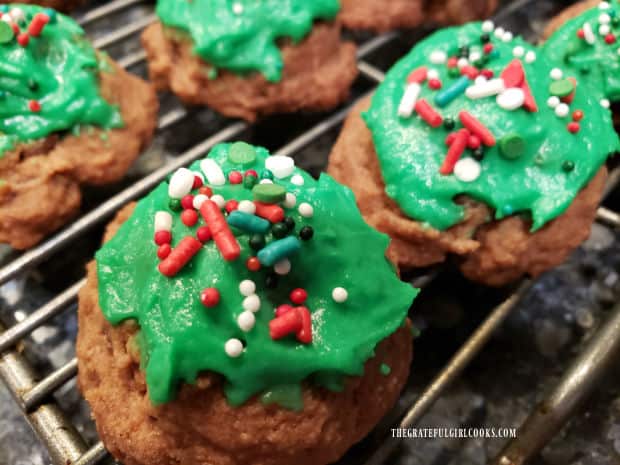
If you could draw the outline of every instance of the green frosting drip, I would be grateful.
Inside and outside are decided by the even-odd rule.
[[[296,43],[302,40],[310,31],[315,19],[333,19],[339,10],[339,0],[179,0],[158,0],[156,11],[163,24],[189,34],[194,46],[194,52],[216,68],[222,68],[239,73],[258,71],[270,81],[277,82],[282,77],[283,62],[277,41],[282,38],[290,38]]]
[[[266,405],[276,404],[293,411],[299,411],[303,410],[303,399],[301,386],[299,383],[290,385],[276,386],[265,392],[261,397],[261,402]]]
[[[567,116],[560,118],[547,103],[550,96],[551,70],[563,65],[545,57],[544,52],[518,38],[504,42],[491,33],[491,42],[495,51],[478,66],[494,71],[496,78],[515,59],[514,48],[523,46],[521,60],[527,81],[538,105],[537,113],[521,108],[511,111],[500,108],[494,96],[474,100],[461,93],[442,109],[435,104],[436,91],[423,84],[420,98],[424,98],[445,118],[454,118],[456,128],[450,131],[443,126],[432,128],[415,113],[409,118],[398,117],[397,110],[404,93],[408,74],[422,65],[437,70],[444,90],[461,78],[444,64],[431,64],[431,53],[439,51],[458,57],[461,46],[470,46],[470,52],[477,50],[482,54],[482,28],[479,22],[460,27],[441,30],[420,43],[391,69],[373,97],[370,109],[363,116],[371,132],[380,163],[387,193],[409,217],[443,231],[464,219],[464,207],[455,203],[455,196],[465,194],[494,208],[497,220],[521,211],[532,216],[534,231],[565,211],[577,194],[597,172],[608,156],[618,148],[618,137],[613,129],[610,111],[599,104],[600,97],[589,80],[578,77],[577,91]],[[497,142],[494,147],[485,147],[480,176],[472,182],[465,182],[453,174],[443,175],[439,172],[448,150],[445,140],[449,133],[460,129],[459,113],[464,110],[474,116],[490,130]],[[582,110],[585,115],[576,134],[569,132],[567,128],[574,110]],[[529,51],[537,55],[534,62],[525,58]],[[462,158],[472,157],[475,151],[466,149]],[[564,69],[564,77],[571,77],[570,70]]]
[[[104,100],[99,93],[98,75],[101,69],[96,52],[88,42],[82,29],[71,19],[52,10],[25,4],[0,5],[0,12],[9,12],[16,7],[24,12],[24,20],[18,22],[21,32],[26,31],[33,17],[38,13],[46,13],[51,19],[39,37],[30,37],[27,46],[19,45],[13,32],[3,36],[0,45],[0,157],[18,143],[45,137],[55,132],[70,130],[78,125],[94,125],[105,128],[119,127],[123,123],[118,109]],[[32,111],[31,101],[38,102],[41,111]]]
[[[306,225],[314,229],[313,239],[302,241],[299,252],[289,258],[292,266],[290,273],[279,277],[276,288],[267,288],[266,279],[274,272],[270,266],[253,273],[246,268],[246,260],[256,254],[249,246],[250,235],[239,230],[234,231],[242,250],[240,258],[232,262],[225,262],[213,241],[208,241],[179,274],[170,279],[158,271],[157,247],[153,242],[153,219],[157,211],[167,211],[173,215],[173,247],[205,223],[202,219],[192,228],[180,222],[179,212],[171,209],[167,183],[163,183],[138,204],[132,216],[97,254],[100,305],[106,318],[114,325],[128,319],[136,319],[141,328],[140,346],[150,397],[156,405],[173,399],[179,382],[194,383],[200,373],[208,371],[221,374],[226,379],[225,392],[231,405],[239,405],[255,394],[271,391],[266,400],[278,399],[290,406],[290,389],[284,396],[282,386],[298,385],[305,380],[335,390],[341,390],[343,377],[363,375],[365,361],[373,356],[375,346],[402,325],[417,291],[399,279],[384,254],[389,242],[387,237],[371,228],[363,221],[351,192],[325,174],[317,181],[296,167],[293,174],[303,177],[303,186],[293,184],[291,176],[273,181],[297,197],[297,207],[284,210],[295,222],[295,236]],[[313,339],[311,344],[300,343],[292,336],[273,341],[269,334],[269,323],[274,317],[274,309],[281,304],[290,304],[289,295],[294,288],[304,288],[309,295],[305,305],[312,313]],[[254,280],[261,303],[253,329],[246,333],[239,328],[237,318],[243,311],[239,283],[247,279]],[[256,148],[256,159],[252,164],[238,165],[229,160],[230,143],[216,146],[209,155],[224,171],[253,169],[260,173],[265,171],[266,149]],[[214,194],[220,194],[226,199],[253,200],[253,191],[242,184],[211,186]],[[221,295],[220,304],[210,308],[203,306],[200,299],[201,290],[216,287]],[[231,358],[225,351],[225,344],[231,337],[245,341],[245,349],[239,358]],[[348,291],[347,301],[337,304],[332,297],[332,290],[341,286]],[[312,217],[302,217],[296,208],[303,202],[312,204],[314,212]],[[190,169],[200,172],[199,162]],[[275,239],[267,233],[267,245]]]
[[[611,100],[620,100],[620,55],[618,51],[620,47],[620,42],[616,39],[610,44],[605,41],[605,36],[599,32],[606,32],[600,28],[606,23],[611,33],[617,38],[620,33],[620,8],[617,1],[607,2],[608,8],[594,8],[570,20],[544,44],[545,53],[556,62],[561,62],[565,68],[570,70],[578,79],[586,79],[592,84],[593,90],[602,96]],[[584,38],[578,37],[578,31],[583,29],[586,22],[591,29],[595,40],[591,43]]]

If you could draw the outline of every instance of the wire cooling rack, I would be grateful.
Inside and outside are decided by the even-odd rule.
[[[111,196],[93,201],[90,210],[64,229],[27,252],[20,254],[14,253],[0,269],[0,286],[20,278],[60,254],[67,253],[76,241],[98,228],[126,203],[145,194],[175,170],[201,157],[217,143],[238,138],[261,139],[263,132],[270,135],[268,146],[279,146],[278,154],[297,157],[303,149],[340,125],[356,101],[371,92],[384,79],[384,71],[366,60],[373,55],[393,53],[395,58],[417,39],[415,34],[409,35],[403,49],[401,33],[389,33],[377,36],[361,34],[354,37],[358,44],[358,68],[361,76],[348,103],[335,111],[298,120],[291,116],[272,123],[264,122],[251,126],[243,122],[221,119],[207,111],[196,112],[182,106],[171,96],[162,96],[162,109],[158,125],[158,135],[181,133],[194,119],[210,128],[207,139],[194,142],[166,159],[164,164],[115,190]],[[20,341],[73,305],[84,282],[82,277],[17,323],[5,328],[0,325],[0,377],[8,387],[27,420],[45,447],[55,465],[95,465],[108,456],[104,445],[99,441],[90,447],[51,396],[76,375],[78,361],[74,358],[59,368],[47,373],[38,373],[19,349]],[[495,465],[519,465],[540,450],[568,419],[594,386],[620,348],[620,306],[587,345],[544,403],[544,409],[536,409],[522,427],[517,438],[494,461]],[[142,0],[114,0],[78,15],[78,20],[91,36],[96,47],[107,51],[125,68],[144,75],[145,54],[138,45],[137,35],[156,19],[151,6]],[[519,285],[511,296],[492,311],[411,406],[394,414],[399,427],[405,428],[415,425],[483,348],[489,339],[532,285],[529,280]],[[363,461],[369,465],[385,464],[398,441],[388,438],[380,443]],[[620,225],[620,214],[601,207],[596,215],[598,221],[616,228]],[[517,14],[535,2],[523,0],[513,2],[498,15],[498,21]],[[324,160],[315,160],[301,165],[317,173],[324,165]],[[414,279],[415,286],[426,286],[436,275],[431,273]],[[615,170],[610,177],[608,192],[616,188],[620,174]],[[530,37],[534,31],[518,31]],[[396,40],[401,45],[394,54]]]

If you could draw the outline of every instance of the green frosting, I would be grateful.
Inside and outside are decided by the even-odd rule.
[[[612,100],[620,100],[620,43],[616,38],[620,31],[620,9],[617,1],[602,2],[599,7],[594,8],[570,20],[544,44],[545,53],[556,62],[560,62],[580,79],[587,79],[593,86],[593,91],[597,91],[603,96]],[[592,31],[592,35],[586,40],[584,26]],[[614,37],[613,42],[607,43],[605,39],[609,33]]]
[[[193,42],[195,53],[213,66],[239,73],[258,71],[269,81],[276,82],[282,78],[283,61],[277,40],[283,38],[290,38],[296,43],[302,40],[311,30],[314,19],[333,19],[339,10],[339,0],[179,0],[158,0],[156,11],[163,24],[188,34]]]
[[[153,242],[155,212],[166,211],[173,215],[172,247],[206,223],[202,219],[192,228],[180,222],[180,212],[170,207],[168,183],[163,183],[138,204],[132,216],[97,254],[100,305],[106,318],[114,325],[133,318],[140,326],[141,353],[151,400],[158,405],[174,398],[179,383],[194,383],[199,374],[206,371],[222,374],[226,381],[225,392],[230,403],[237,406],[255,394],[264,394],[262,402],[277,402],[294,409],[298,408],[300,382],[307,381],[335,390],[342,390],[343,377],[363,375],[365,362],[373,355],[375,346],[402,325],[417,291],[399,279],[384,254],[390,240],[363,222],[351,192],[325,174],[317,181],[296,167],[291,175],[273,182],[296,196],[296,207],[283,208],[287,216],[295,221],[294,229],[287,238],[299,237],[301,229],[310,225],[314,232],[312,239],[300,241],[301,249],[289,258],[292,268],[288,274],[279,276],[275,288],[267,285],[274,282],[273,267],[264,266],[258,271],[249,271],[245,262],[257,253],[249,247],[250,234],[232,229],[242,250],[236,261],[225,261],[213,240],[209,241],[175,277],[165,277],[158,270],[157,246]],[[296,288],[306,289],[308,296],[305,304],[312,316],[313,338],[310,344],[299,343],[293,334],[277,341],[270,338],[269,324],[274,318],[274,309],[283,304],[291,304],[289,293]],[[273,175],[265,170],[266,149],[256,148],[256,156],[252,164],[234,164],[229,155],[230,143],[214,147],[209,155],[224,171],[253,169],[267,179]],[[254,280],[261,303],[253,329],[246,333],[240,329],[237,319],[244,310],[240,281]],[[227,184],[210,187],[227,200],[253,200],[252,183]],[[218,305],[208,308],[201,303],[201,290],[212,287],[218,288],[221,298]],[[233,359],[225,350],[225,344],[231,337],[244,341],[245,348],[239,357]],[[331,297],[335,287],[345,288],[349,297],[339,304]],[[313,207],[313,216],[301,216],[298,210],[305,201]],[[265,237],[267,245],[274,242],[270,231]],[[191,169],[200,173],[198,161]]]
[[[27,46],[20,45],[14,32],[5,21],[0,29],[0,157],[17,143],[42,138],[56,132],[70,130],[80,125],[94,125],[105,128],[119,127],[123,123],[118,109],[104,100],[99,93],[98,77],[101,66],[95,51],[88,42],[82,29],[71,19],[52,10],[25,4],[0,5],[0,14],[8,18],[12,10],[17,20],[13,21],[24,35],[34,16],[39,13],[45,13],[50,19],[38,38],[30,35]],[[14,12],[23,11],[23,19],[17,19],[21,16]],[[40,110],[36,112],[36,105],[40,105]]]
[[[464,207],[454,202],[457,195],[465,194],[494,208],[497,220],[519,212],[532,217],[532,229],[536,230],[565,211],[577,194],[603,165],[608,155],[618,149],[618,137],[613,128],[610,110],[602,106],[596,87],[600,83],[577,75],[563,66],[564,62],[546,56],[547,48],[539,49],[518,38],[502,35],[506,42],[491,32],[490,39],[483,36],[483,26],[479,23],[441,30],[420,43],[391,69],[373,97],[370,109],[363,116],[371,132],[389,197],[395,200],[407,216],[443,231],[464,219]],[[471,57],[479,69],[492,70],[496,79],[514,59],[520,60],[538,108],[534,113],[522,107],[510,111],[499,106],[496,95],[478,99],[467,98],[464,89],[456,93],[456,98],[443,107],[435,103],[437,97],[462,79],[458,70],[438,61],[443,52],[447,58],[462,55]],[[467,111],[489,129],[497,143],[478,151],[466,149],[461,157],[470,175],[472,166],[481,168],[479,176],[473,180],[453,174],[442,175],[439,171],[448,151],[446,136],[462,128],[459,116],[461,111]],[[425,82],[420,96],[443,116],[444,124],[433,128],[414,113],[411,117],[398,116],[399,103],[404,95],[409,73],[422,66],[437,70],[443,89],[434,91]],[[565,91],[565,83],[549,88],[554,81],[550,72],[555,68],[562,70],[564,78],[577,77],[576,95],[565,116],[560,117],[548,102],[552,90]],[[575,110],[585,113],[575,134],[568,130]],[[487,55],[482,49],[485,40],[490,40],[494,50]],[[455,121],[454,129],[444,121],[450,118]],[[478,162],[470,157],[484,158]]]

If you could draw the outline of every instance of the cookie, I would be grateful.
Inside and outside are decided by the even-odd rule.
[[[142,40],[147,56],[150,77],[159,90],[170,90],[187,104],[206,105],[227,116],[253,121],[264,115],[308,110],[317,111],[331,109],[346,99],[351,85],[357,75],[355,48],[354,43],[342,42],[339,23],[331,21],[339,8],[336,0],[323,0],[311,3],[294,0],[275,6],[270,2],[236,2],[243,7],[238,12],[224,8],[212,0],[179,4],[170,0],[159,0],[157,10],[160,21],[148,27],[143,33]],[[202,28],[202,24],[222,21],[221,27]]]
[[[605,160],[619,146],[609,110],[600,95],[601,83],[597,76],[577,78],[549,50],[551,43],[542,48],[534,47],[487,21],[443,30],[421,42],[389,72],[371,101],[362,102],[349,117],[330,158],[329,173],[353,189],[366,220],[391,236],[401,269],[406,270],[433,265],[455,255],[465,276],[488,285],[503,285],[526,275],[536,276],[559,263],[588,236],[603,191],[606,175]]]
[[[484,18],[492,14],[497,7],[497,0],[475,0],[468,2],[463,2],[458,0],[436,1],[431,2],[423,0],[391,0],[380,2],[373,0],[342,0],[342,10],[339,17],[345,27],[352,29],[372,30],[378,32],[382,32],[400,28],[411,28],[419,26],[424,23],[433,22],[440,24],[460,24],[480,18]]]
[[[105,244],[88,268],[88,281],[80,293],[78,342],[79,386],[90,405],[102,440],[116,458],[129,465],[188,463],[209,465],[308,464],[320,465],[335,462],[354,443],[364,437],[396,401],[407,378],[411,356],[411,332],[406,313],[417,291],[399,279],[385,254],[389,239],[364,223],[350,191],[324,175],[316,182],[286,157],[270,156],[266,150],[241,143],[217,145],[206,159],[178,172],[135,206],[126,207],[108,228]]]
[[[27,45],[20,45],[14,36],[0,48],[0,55],[12,53],[12,64],[0,68],[0,76],[12,76],[19,79],[0,86],[8,103],[7,116],[0,124],[0,240],[19,250],[29,248],[79,213],[82,185],[106,185],[121,179],[145,145],[149,143],[156,125],[158,102],[153,88],[142,80],[126,72],[108,58],[98,55],[86,41],[83,32],[73,20],[54,12],[39,36],[30,36]],[[35,19],[49,14],[49,10],[21,5],[21,9]],[[44,59],[33,56],[45,49]],[[57,50],[66,50],[62,55]]]
[[[19,3],[26,4],[39,5],[47,8],[51,8],[63,12],[68,12],[84,4],[86,0],[23,0]],[[5,4],[10,4],[10,2],[1,1],[0,5]]]

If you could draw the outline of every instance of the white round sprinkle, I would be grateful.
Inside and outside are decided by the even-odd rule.
[[[300,215],[304,217],[309,218],[313,216],[313,208],[310,204],[306,203],[301,203],[298,208],[298,211]]]
[[[212,159],[206,158],[201,162],[200,166],[203,173],[204,173],[209,184],[217,186],[226,184],[226,178],[221,168],[217,162]]]
[[[474,63],[482,58],[482,54],[478,51],[472,51],[469,56],[469,58],[470,62],[474,62]]]
[[[495,30],[494,35],[499,39],[501,39],[503,36],[505,32],[505,31],[503,28],[499,27],[496,29]]]
[[[610,6],[609,2],[605,1],[601,1],[603,2],[600,2],[598,8],[602,10],[609,9],[610,7]]]
[[[346,289],[342,287],[337,287],[332,290],[332,298],[335,302],[340,303],[341,303],[345,302],[348,298],[348,293]]]
[[[525,48],[522,46],[518,46],[513,49],[513,56],[518,57],[523,57],[525,54]]]
[[[282,179],[291,176],[294,171],[295,167],[295,162],[291,157],[279,155],[274,155],[266,158],[265,163],[265,167],[272,172],[277,179]]]
[[[431,80],[432,79],[438,79],[439,77],[439,72],[435,69],[430,69],[427,74],[427,79]]]
[[[256,286],[254,281],[250,280],[243,280],[239,285],[239,289],[240,293],[244,296],[251,296],[255,294],[256,290]]]
[[[550,77],[555,80],[557,80],[562,79],[563,75],[563,73],[561,69],[557,68],[553,68],[550,73]]]
[[[297,186],[301,186],[304,185],[304,180],[302,176],[300,175],[295,175],[290,179],[291,183]]]
[[[240,211],[249,214],[255,214],[256,210],[256,206],[255,205],[252,201],[247,200],[243,200],[239,202],[238,209]]]
[[[214,202],[220,209],[224,208],[226,202],[223,196],[218,194],[211,196],[210,200]]]
[[[555,96],[548,97],[547,104],[549,107],[554,109],[561,103],[559,97]]]
[[[514,37],[512,32],[505,32],[502,36],[502,41],[506,43],[512,41]]]
[[[494,28],[494,24],[492,21],[488,20],[482,23],[482,31],[486,33],[488,33],[492,32]]]
[[[25,15],[22,9],[15,7],[17,8],[12,8],[9,13],[10,17],[16,22],[20,22],[25,19]]]
[[[289,260],[287,259],[283,259],[275,264],[274,266],[274,270],[276,274],[281,275],[285,275],[289,273],[291,269],[291,264]]]
[[[457,179],[463,182],[472,182],[476,180],[480,175],[481,171],[481,167],[479,162],[472,158],[461,158],[455,165],[454,170],[454,174]]]
[[[255,326],[256,320],[255,316],[252,312],[244,311],[238,316],[237,321],[238,325],[241,330],[245,332],[249,332]]]
[[[225,351],[228,356],[233,358],[237,358],[242,354],[243,350],[243,343],[239,339],[231,338],[225,344]]]
[[[239,3],[235,2],[233,5],[233,12],[238,15],[242,14],[244,10],[243,5]]]
[[[570,109],[568,105],[564,103],[560,103],[555,109],[555,113],[557,117],[562,118],[566,117],[569,113]]]
[[[585,22],[583,26],[584,36],[585,39],[588,44],[592,45],[596,42],[596,38],[590,24],[591,23]]]
[[[242,306],[244,310],[248,311],[255,312],[259,311],[261,303],[260,298],[255,294],[248,296],[243,300]]]
[[[469,60],[466,58],[462,57],[460,58],[459,58],[457,62],[457,66],[458,68],[462,68],[469,65]]]
[[[532,63],[537,60],[536,59],[537,57],[535,52],[534,51],[530,51],[526,53],[525,58],[526,63]]]
[[[487,79],[485,76],[481,75],[480,75],[476,77],[474,81],[475,85],[479,86],[483,85],[487,83]]]
[[[599,27],[598,31],[601,36],[605,36],[610,33],[610,26],[606,24],[604,24]]]
[[[206,195],[202,194],[199,194],[194,197],[193,201],[193,205],[194,209],[199,210],[204,202],[209,199]]]
[[[173,175],[170,180],[168,189],[168,193],[171,198],[176,199],[180,199],[186,195],[190,192],[193,186],[194,180],[194,174],[189,170],[185,168],[179,168]]]
[[[600,24],[608,24],[611,22],[611,18],[609,14],[605,13],[603,13],[599,16],[598,20]]]
[[[503,109],[510,111],[515,110],[519,108],[524,104],[525,98],[525,94],[523,90],[519,88],[509,88],[504,91],[497,96],[497,104]]]
[[[296,204],[297,200],[295,195],[291,193],[286,193],[285,199],[283,203],[284,207],[288,209],[294,208]]]
[[[600,104],[602,107],[607,109],[610,108],[610,101],[607,99],[602,99],[600,102]]]
[[[446,62],[447,58],[447,54],[443,51],[439,50],[436,50],[431,53],[430,58],[430,62],[434,64],[442,64]]]
[[[269,179],[263,179],[258,183],[261,184],[273,184],[273,181]]]
[[[165,211],[159,211],[155,213],[154,227],[155,231],[170,231],[172,226],[173,219],[171,214]]]

